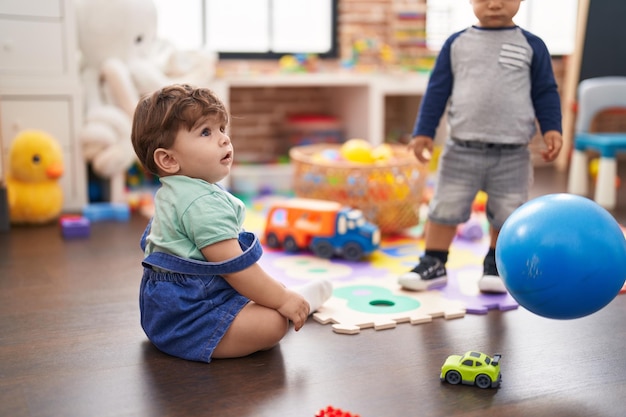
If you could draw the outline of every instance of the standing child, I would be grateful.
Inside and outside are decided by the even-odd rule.
[[[483,263],[484,273],[479,282],[480,291],[490,293],[505,293],[506,289],[499,275],[495,260],[495,247],[500,229],[509,215],[528,199],[529,187],[532,181],[532,168],[528,146],[536,131],[535,119],[539,123],[546,149],[541,153],[544,161],[554,161],[562,148],[560,100],[548,50],[541,39],[515,25],[512,19],[517,14],[522,0],[470,0],[478,23],[449,37],[441,49],[427,87],[409,146],[419,161],[427,162],[424,150],[432,151],[435,131],[447,104],[448,110],[449,138],[446,142],[439,164],[438,175],[425,229],[425,253],[413,270],[399,277],[400,286],[412,290],[424,290],[447,283],[446,264],[450,247],[458,226],[470,219],[472,203],[478,191],[483,190],[488,196],[486,214],[490,227],[490,246]]]
[[[223,104],[210,90],[183,85],[173,85],[162,89],[142,99],[135,110],[131,137],[134,150],[144,168],[160,177],[161,187],[155,195],[155,214],[142,239],[145,256],[143,263],[144,270],[140,291],[141,324],[147,336],[157,348],[171,355],[191,360],[210,362],[212,358],[227,358],[240,357],[275,346],[286,335],[290,320],[297,331],[303,326],[308,316],[330,297],[332,290],[331,282],[319,280],[294,290],[288,289],[268,275],[257,262],[262,252],[258,239],[252,234],[242,230],[245,213],[244,204],[216,183],[229,175],[234,156],[232,142],[227,134],[228,114]]]

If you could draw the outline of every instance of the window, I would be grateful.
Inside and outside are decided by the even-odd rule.
[[[171,41],[179,49],[195,49],[202,48],[219,53],[220,58],[266,59],[279,57],[285,54],[306,53],[316,54],[322,57],[334,57],[338,56],[337,45],[337,16],[338,0],[190,0],[175,3],[170,0],[155,0],[158,12],[158,37]]]
[[[541,37],[552,55],[567,55],[572,53],[574,49],[578,1],[566,0],[523,0],[520,9],[514,20],[519,26]],[[471,4],[467,2],[460,2],[456,0],[428,0],[427,7],[427,44],[430,49],[438,51],[448,36],[453,33],[475,23],[476,19],[473,13]],[[558,15],[558,24],[555,24],[555,19]]]

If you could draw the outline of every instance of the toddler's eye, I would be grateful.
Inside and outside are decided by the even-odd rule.
[[[225,126],[221,126],[223,127],[220,127],[220,131],[223,133],[227,132],[226,131],[226,127]]]
[[[202,136],[210,136],[211,134],[211,133],[210,129],[206,128],[204,128],[201,133]]]

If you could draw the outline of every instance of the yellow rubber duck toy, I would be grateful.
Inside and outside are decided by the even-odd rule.
[[[62,176],[64,168],[61,148],[55,138],[45,132],[36,130],[27,130],[19,133],[10,146],[7,179],[7,188],[10,222],[14,224],[44,224],[52,221],[60,215],[63,203],[63,192],[58,180]]]

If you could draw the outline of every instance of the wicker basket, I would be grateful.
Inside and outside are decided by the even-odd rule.
[[[293,185],[296,196],[336,201],[348,206],[360,209],[368,220],[378,225],[383,233],[394,233],[419,224],[419,207],[423,200],[423,191],[428,167],[421,164],[401,145],[391,145],[395,157],[389,163],[363,164],[341,161],[324,160],[319,156],[322,151],[330,150],[339,152],[341,145],[325,144],[314,144],[290,148],[290,156],[294,169],[294,178]]]

